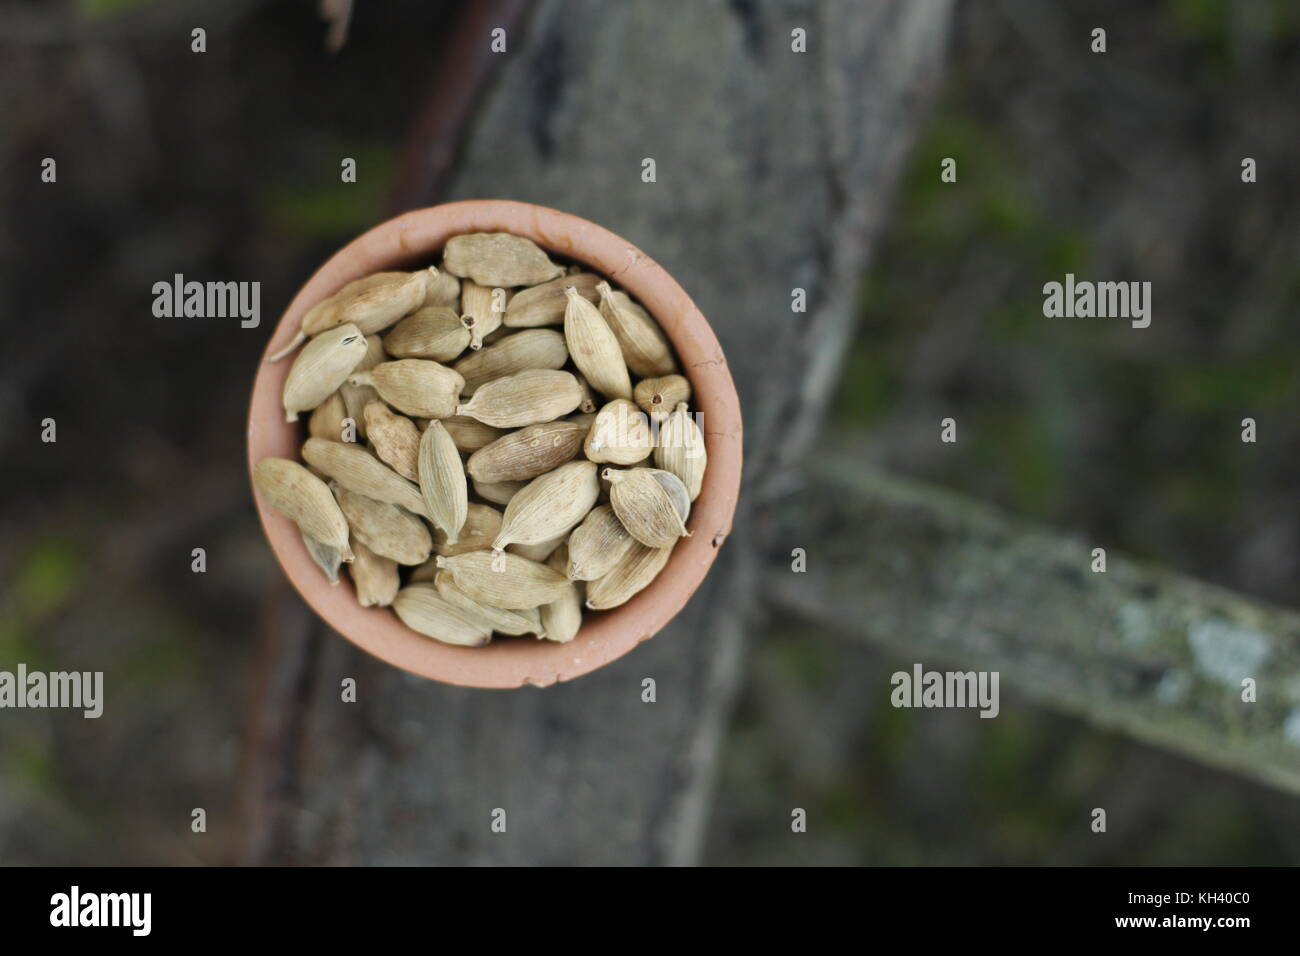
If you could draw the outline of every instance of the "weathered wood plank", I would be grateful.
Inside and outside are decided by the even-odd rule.
[[[783,0],[761,3],[553,0],[535,6],[525,30],[515,30],[444,198],[503,196],[555,206],[598,221],[642,247],[677,277],[713,324],[729,357],[746,415],[749,487],[767,480],[812,432],[855,312],[856,286],[918,116],[917,103],[937,75],[949,12],[948,1],[872,3]],[[262,827],[251,860],[386,863],[686,863],[697,857],[718,737],[730,703],[762,545],[751,494],[743,496],[734,534],[706,584],[672,626],[629,656],[571,685],[506,693],[459,690],[405,677],[329,638],[308,664],[314,679],[268,683],[306,688],[302,734],[284,753],[287,774],[261,773],[258,779],[279,781],[293,806]],[[359,703],[339,703],[339,681],[357,677]],[[791,29],[806,28],[809,53],[791,52]],[[809,312],[792,314],[791,289],[806,288]],[[642,159],[656,160],[657,182],[641,182]],[[491,813],[506,810],[507,833],[491,832]],[[642,681],[657,681],[657,703],[642,702]]]
[[[1163,570],[1146,567],[1108,550],[1105,574],[1092,571],[1092,551],[1099,543],[1034,527],[953,495],[883,476],[849,455],[819,454],[805,485],[783,507],[783,540],[763,590],[777,604],[853,638],[879,643],[928,666],[1000,671],[1002,687],[1194,759],[1300,793],[1300,612],[1276,607]],[[788,553],[801,542],[818,542],[807,556],[807,573],[792,573]],[[1243,679],[1257,682],[1257,702],[1243,702]]]

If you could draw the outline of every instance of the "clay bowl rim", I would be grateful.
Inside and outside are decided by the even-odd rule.
[[[413,210],[377,225],[332,255],[296,294],[269,339],[255,377],[248,418],[248,468],[268,454],[299,460],[304,423],[285,423],[280,394],[293,356],[272,364],[264,358],[290,341],[305,311],[350,280],[383,269],[415,268],[433,262],[449,236],[472,232],[506,231],[529,237],[550,252],[589,267],[625,289],[655,317],[672,342],[693,389],[692,409],[701,413],[708,461],[703,487],[687,524],[692,536],[680,540],[663,571],[650,586],[618,609],[587,613],[579,634],[566,645],[523,637],[499,639],[480,649],[445,645],[407,629],[389,608],[361,609],[345,574],[332,587],[307,553],[297,527],[253,493],[261,524],[280,566],[308,605],[333,629],[366,652],[398,668],[442,683],[485,688],[545,686],[589,673],[617,659],[662,629],[682,608],[703,581],[732,524],[740,486],[742,449],[742,417],[738,398],[723,352],[707,320],[668,272],[630,242],[588,220],[547,207],[507,200],[467,200]]]

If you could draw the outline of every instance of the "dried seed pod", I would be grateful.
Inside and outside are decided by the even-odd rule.
[[[346,417],[346,408],[340,392],[335,392],[312,411],[308,424],[308,431],[311,436],[334,441],[343,441],[343,422]]]
[[[412,569],[408,577],[408,584],[412,584],[428,582],[433,582],[438,571],[435,561],[435,556],[423,563]]]
[[[587,585],[585,606],[592,610],[606,610],[621,605],[650,584],[661,571],[671,554],[673,547],[651,548],[639,543],[635,543],[608,574]]]
[[[577,583],[571,581],[568,587],[559,599],[544,605],[540,609],[540,617],[543,634],[539,635],[558,643],[567,643],[575,638],[581,627],[583,614],[581,588]],[[567,553],[562,545],[546,564],[556,570],[561,570],[567,562]]]
[[[472,453],[490,444],[503,436],[505,432],[482,423],[468,416],[453,416],[442,419],[443,425],[451,436],[459,451],[463,453]],[[427,421],[421,427],[427,427]]]
[[[442,423],[436,420],[430,422],[420,441],[418,461],[419,482],[428,515],[438,529],[445,533],[449,544],[455,545],[467,517],[468,495],[464,468],[458,451]]]
[[[467,516],[456,543],[448,543],[446,533],[435,529],[433,544],[436,553],[443,556],[449,556],[470,551],[489,549],[493,541],[499,533],[502,521],[502,513],[495,508],[476,502],[470,502],[467,506]]]
[[[566,421],[556,421],[531,426],[512,432],[473,453],[467,462],[466,469],[469,475],[476,480],[491,483],[507,481],[528,481],[572,459],[580,450],[587,431],[583,426]]]
[[[584,376],[579,373],[575,375],[583,393],[583,398],[579,405],[578,410],[585,414],[595,413],[599,406],[596,396],[590,385]]]
[[[283,387],[283,400],[287,422],[297,421],[300,412],[312,410],[327,400],[335,392],[365,355],[366,346],[364,337],[356,327],[349,324],[322,333],[305,346],[293,363]]]
[[[420,306],[426,296],[428,279],[424,269],[416,272],[381,272],[349,282],[334,295],[312,307],[303,315],[300,333],[286,347],[267,360],[276,361],[293,350],[306,339],[342,325],[351,324],[367,335],[381,331]]]
[[[382,339],[385,352],[394,357],[428,359],[443,363],[455,361],[470,345],[472,336],[455,310],[444,306],[426,306],[398,322]]]
[[[491,483],[472,480],[472,486],[476,494],[485,500],[504,507],[509,504],[512,499],[527,483],[523,481]]]
[[[460,292],[460,279],[446,272],[439,270],[434,266],[430,266],[425,271],[426,275],[427,289],[423,303],[423,307],[450,307],[454,309],[459,302]]]
[[[308,552],[312,559],[324,572],[331,586],[337,585],[339,581],[338,570],[342,562],[342,555],[337,548],[322,543],[303,532],[302,538]]]
[[[501,327],[509,297],[508,290],[498,287],[482,286],[467,280],[462,283],[461,296],[461,316],[462,326],[471,334],[470,347],[475,350],[481,349],[485,337]]]
[[[674,374],[660,377],[644,379],[634,387],[634,402],[654,421],[664,421],[680,403],[688,402],[692,393],[689,381],[681,375]]]
[[[570,579],[590,581],[602,577],[609,572],[636,542],[623,526],[610,505],[601,505],[594,508],[578,527],[570,534],[567,544],[568,562],[563,570]]]
[[[326,484],[297,462],[286,459],[269,457],[258,462],[253,471],[254,485],[272,507],[294,521],[301,531],[323,545],[337,550],[345,562],[353,558],[348,541],[347,521]],[[319,439],[308,440],[340,448],[347,446]]]
[[[310,438],[303,444],[302,455],[306,462],[348,490],[386,503],[398,505],[415,514],[427,517],[424,501],[417,485],[403,478],[364,449],[352,444],[332,442],[316,438]]]
[[[541,630],[540,615],[532,610],[510,610],[483,604],[475,600],[455,584],[448,571],[438,570],[434,578],[435,587],[443,598],[494,631],[513,636],[535,633]]]
[[[585,413],[572,415],[563,420],[580,425],[588,431],[594,426],[597,414],[593,413]]]
[[[493,427],[514,428],[552,421],[575,410],[581,399],[581,391],[573,374],[560,370],[532,369],[491,381],[478,389],[469,401],[456,407],[453,414],[467,415]]]
[[[659,325],[642,307],[621,291],[615,291],[606,283],[599,283],[597,290],[601,297],[600,314],[605,318],[617,339],[627,366],[639,377],[650,378],[667,375],[677,371],[670,344]]]
[[[370,402],[379,400],[378,392],[370,385],[356,385],[346,382],[339,388],[339,393],[343,399],[346,410],[346,417],[351,420],[356,436],[363,440],[368,437],[366,423],[364,417],[364,409]],[[384,349],[381,338],[377,334],[366,336],[367,348],[366,355],[353,371],[353,375],[371,370],[376,366],[388,360],[388,356]]]
[[[516,543],[508,545],[506,550],[531,560],[544,564],[554,552],[567,538],[567,534],[563,534],[535,544],[520,544]]]
[[[406,626],[417,632],[445,643],[464,646],[484,646],[491,640],[491,630],[480,621],[474,619],[440,595],[433,584],[420,583],[401,588],[392,604],[393,610]]]
[[[453,367],[464,379],[463,394],[471,397],[479,387],[491,381],[531,369],[559,369],[568,361],[569,355],[562,335],[552,330],[536,329],[508,335],[499,341],[459,360]]]
[[[628,532],[641,543],[653,548],[671,547],[680,536],[689,535],[684,524],[690,509],[689,493],[679,478],[672,473],[650,468],[635,468],[623,471],[607,468],[601,474],[611,482],[610,501],[614,511]]]
[[[527,238],[506,233],[475,233],[450,237],[446,243],[443,254],[443,268],[456,276],[470,279],[481,285],[507,287],[536,285],[559,276],[562,271],[537,245]]]
[[[637,464],[649,458],[655,448],[653,432],[648,419],[631,401],[624,399],[613,399],[601,409],[584,440],[584,451],[588,459],[594,462],[628,465]]]
[[[478,602],[510,610],[531,609],[559,599],[569,582],[565,576],[547,566],[507,552],[476,551],[458,555],[436,558],[437,568],[449,570],[456,585]]]
[[[598,309],[569,286],[566,290],[567,299],[564,323],[564,335],[569,354],[592,388],[610,398],[632,399],[632,388],[627,366],[616,337]]]
[[[699,496],[707,463],[707,456],[704,437],[700,428],[688,410],[688,406],[682,401],[660,428],[659,442],[654,451],[654,461],[657,468],[675,474],[685,487],[692,502]]]
[[[504,319],[505,326],[516,328],[530,328],[544,326],[562,326],[567,302],[566,287],[571,286],[581,295],[594,305],[598,303],[599,297],[595,287],[602,280],[593,273],[580,272],[561,277],[520,291],[514,295],[508,305]]]
[[[364,416],[368,436],[376,456],[408,480],[418,481],[417,463],[420,440],[420,431],[410,419],[393,413],[382,401],[377,399],[365,405]]]
[[[408,415],[427,418],[444,418],[456,413],[456,405],[464,380],[458,373],[433,361],[417,359],[401,359],[380,364],[370,371],[355,375],[349,380],[352,384],[373,385],[381,397],[390,405]]]
[[[356,558],[349,568],[358,602],[362,607],[388,606],[393,603],[401,585],[397,562],[377,554],[358,540],[353,543]]]
[[[504,513],[501,531],[493,543],[494,550],[501,551],[509,544],[536,544],[562,536],[578,524],[594,505],[599,493],[596,464],[588,461],[575,461],[563,465],[533,480],[512,498]]]
[[[336,481],[330,486],[351,529],[353,541],[362,543],[375,553],[403,565],[417,565],[429,559],[432,549],[432,538],[426,525],[421,519],[397,505],[380,501],[344,488]]]

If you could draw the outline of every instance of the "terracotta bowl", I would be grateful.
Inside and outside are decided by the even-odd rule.
[[[582,675],[616,659],[655,634],[682,609],[704,578],[730,529],[739,491],[742,451],[742,421],[738,398],[723,353],[707,321],[673,278],[658,264],[622,238],[584,219],[545,207],[511,201],[481,200],[451,203],[413,211],[375,227],[339,251],[320,268],[295,297],[269,340],[266,355],[289,343],[307,309],[355,278],[381,270],[416,268],[435,263],[447,238],[461,233],[504,231],[528,237],[545,249],[609,277],[645,306],[670,338],[694,391],[692,411],[701,412],[708,462],[704,484],[687,523],[692,536],[680,540],[665,568],[651,585],[619,609],[588,613],[574,641],[564,644],[524,637],[499,638],[481,649],[446,645],[407,629],[389,609],[360,608],[345,574],[333,587],[309,557],[296,527],[253,492],[262,525],[277,559],[299,593],[324,621],[359,647],[394,666],[442,682],[488,688],[543,686]],[[249,467],[267,455],[299,460],[306,424],[286,424],[281,404],[282,387],[293,358],[259,365],[253,389],[248,424]]]

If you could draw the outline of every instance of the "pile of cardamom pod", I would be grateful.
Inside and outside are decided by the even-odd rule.
[[[334,585],[346,563],[360,604],[391,608],[414,631],[449,644],[480,647],[497,635],[528,635],[566,643],[579,632],[584,612],[616,608],[650,584],[667,562],[700,491],[707,460],[702,430],[689,409],[692,385],[681,374],[666,336],[644,308],[596,274],[557,263],[528,238],[502,232],[454,236],[446,243],[440,268],[378,273],[350,282],[304,315],[300,333],[272,362],[302,346],[287,376],[282,397],[288,422],[310,412],[302,460],[267,458],[254,465],[254,484],[267,502],[298,524],[308,552]]]

